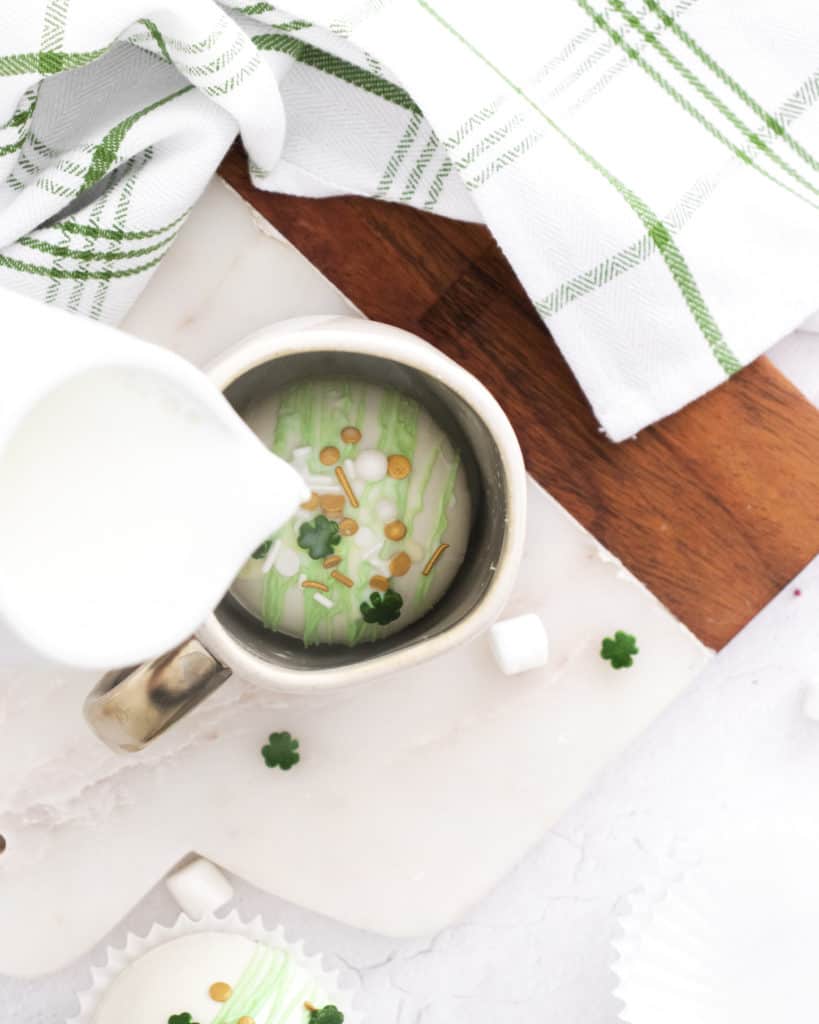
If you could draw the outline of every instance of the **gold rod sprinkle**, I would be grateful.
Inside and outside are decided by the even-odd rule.
[[[349,481],[343,468],[339,466],[335,468],[335,474],[350,504],[355,508],[359,508],[359,503],[357,498],[351,487]]]
[[[340,583],[349,588],[353,587],[353,580],[344,574],[334,570],[331,574],[332,577]]]
[[[322,564],[324,568],[330,568],[341,563],[342,559],[340,555],[332,555],[325,558]]]
[[[302,588],[307,589],[313,589],[328,592],[329,588],[322,582],[310,580],[305,580],[302,584]]]
[[[431,572],[437,562],[449,545],[442,542],[430,558],[422,572],[422,576],[428,576]]]

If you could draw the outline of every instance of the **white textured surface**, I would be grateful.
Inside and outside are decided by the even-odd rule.
[[[422,940],[400,941],[363,933],[270,897],[236,880],[237,904],[308,939],[308,948],[331,951],[361,976],[365,991],[364,1007],[375,1024],[503,1024],[524,1010],[527,1018],[599,1024],[613,1020],[610,937],[626,896],[648,874],[682,860],[710,836],[752,816],[774,822],[812,809],[819,775],[819,732],[800,712],[801,693],[819,658],[819,567],[814,563],[799,582],[801,597],[786,590],[705,672],[691,690],[626,755],[613,764],[586,799],[574,807],[493,893],[452,927]],[[73,1009],[72,993],[87,984],[88,960],[52,978],[28,983],[8,980],[0,983],[0,1019],[22,1024],[59,1024]],[[160,886],[128,917],[126,926],[144,930],[155,919],[169,921],[175,914],[170,896]],[[819,393],[813,338],[805,338],[804,377],[795,341],[788,346],[789,370],[809,395]],[[480,755],[485,786],[512,757],[516,734],[482,748]],[[473,813],[478,819],[473,857],[500,838],[490,821],[480,822],[481,792]],[[32,771],[46,771],[54,735],[42,730]],[[435,834],[411,833],[402,838],[409,851],[424,851],[439,838]],[[324,829],[316,853],[330,864],[335,854],[333,829]],[[49,806],[30,807],[31,822],[48,821]],[[508,788],[510,798],[528,782],[524,772]],[[72,786],[70,757],[65,763],[65,788]],[[66,714],[72,713],[70,695],[63,691]],[[470,870],[472,854],[463,857],[463,871]],[[90,959],[100,962],[101,946]]]

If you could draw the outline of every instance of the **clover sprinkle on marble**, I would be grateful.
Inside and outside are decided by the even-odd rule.
[[[171,1015],[168,1019],[168,1024],[197,1024],[193,1020],[191,1014],[187,1012]]]
[[[633,656],[639,653],[635,637],[622,631],[616,631],[613,638],[605,638],[602,642],[600,656],[605,660],[610,661],[612,668],[617,669],[630,667],[633,663]]]
[[[299,741],[293,738],[289,732],[283,732],[270,734],[268,742],[262,749],[262,755],[267,766],[272,768],[278,767],[285,771],[289,770],[300,761],[299,746]]]

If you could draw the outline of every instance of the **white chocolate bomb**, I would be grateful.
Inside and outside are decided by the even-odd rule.
[[[269,628],[303,640],[306,645],[321,643],[359,644],[393,634],[420,618],[438,602],[453,581],[467,550],[471,520],[471,501],[463,465],[449,438],[420,403],[396,390],[351,379],[303,380],[257,402],[246,411],[245,419],[263,441],[298,469],[313,491],[310,501],[251,558],[233,584],[232,595]],[[305,536],[331,537],[326,521],[337,524],[340,541],[305,548]],[[397,593],[403,602],[396,618],[384,613],[379,601],[395,606]],[[430,560],[441,545],[447,548],[425,575]],[[385,621],[366,621],[362,603],[368,616]]]

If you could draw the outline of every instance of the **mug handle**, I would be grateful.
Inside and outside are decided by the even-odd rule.
[[[195,637],[191,637],[173,650],[141,665],[108,672],[85,699],[84,716],[98,737],[114,751],[127,753],[139,751],[204,700],[230,677],[232,671],[212,655]]]

